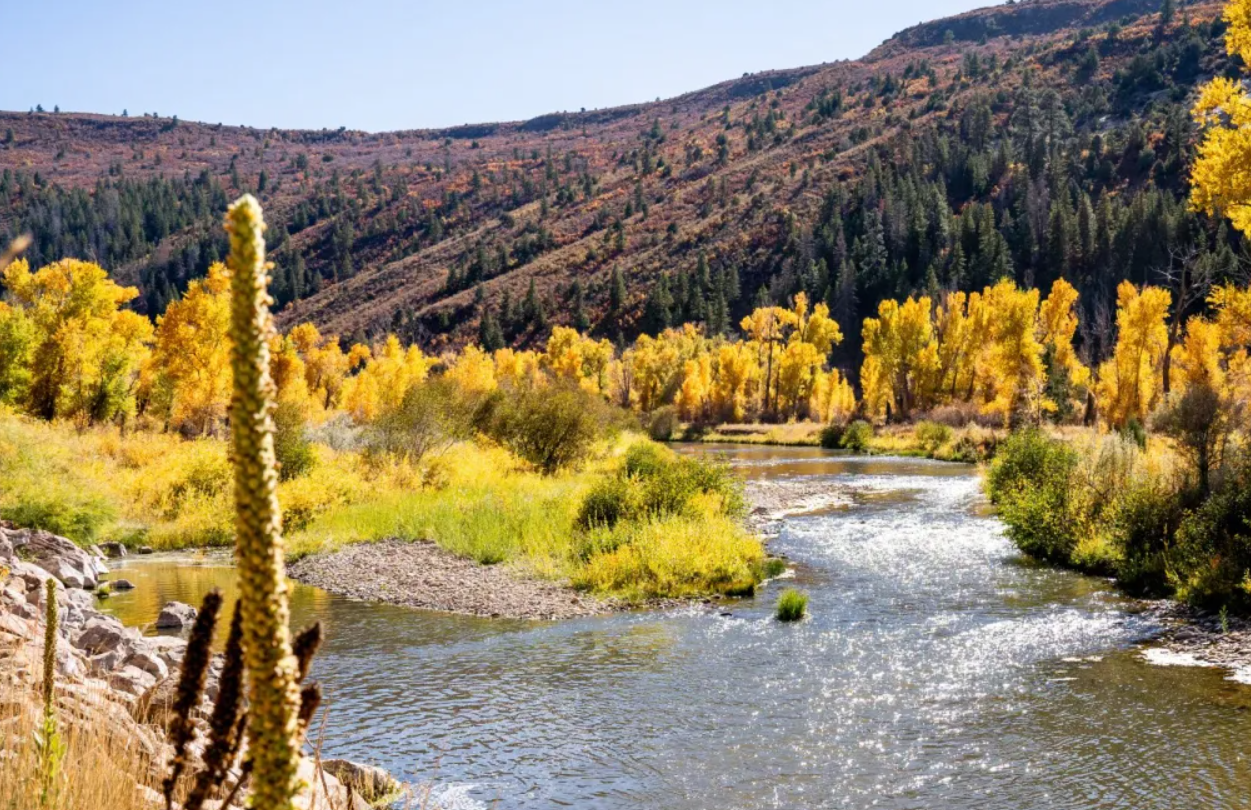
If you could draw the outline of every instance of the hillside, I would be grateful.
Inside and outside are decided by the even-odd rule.
[[[826,300],[850,336],[880,298],[923,290],[978,288],[1003,274],[1040,287],[1063,275],[1079,287],[1085,309],[1081,350],[1096,359],[1107,350],[1116,281],[1157,279],[1182,254],[1218,265],[1218,275],[1236,271],[1237,236],[1184,208],[1185,183],[1195,135],[1187,113],[1197,83],[1229,69],[1216,2],[1163,9],[1160,0],[1026,0],[924,24],[903,31],[860,60],[749,75],[676,98],[614,109],[553,113],[525,121],[399,132],[258,130],[135,115],[124,117],[51,112],[0,112],[0,238],[28,230],[37,238],[30,257],[35,264],[68,255],[91,258],[143,291],[142,308],[154,314],[225,251],[218,225],[227,200],[243,190],[259,194],[269,220],[276,295],[286,323],[309,319],[327,331],[361,339],[391,331],[435,349],[477,339],[527,344],[558,322],[617,339],[690,319],[723,333],[760,299],[783,300],[801,289]],[[853,338],[835,359],[854,367],[859,341]]]

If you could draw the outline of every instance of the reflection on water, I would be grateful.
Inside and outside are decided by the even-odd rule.
[[[1147,667],[1132,648],[1156,629],[1133,615],[1103,581],[1023,564],[984,510],[972,468],[924,461],[848,458],[814,449],[744,448],[687,451],[722,453],[750,478],[824,483],[847,494],[849,507],[786,520],[773,548],[798,563],[794,583],[810,592],[812,618],[794,627],[770,620],[777,587],[733,606],[729,617],[693,608],[550,623],[493,621],[349,602],[300,585],[293,592],[293,622],[323,619],[330,637],[315,668],[327,691],[326,754],[373,761],[436,786],[436,795],[460,807],[543,808],[557,806],[619,808],[1230,808],[1246,806],[1251,770],[1241,743],[1251,735],[1251,689],[1231,683],[1218,670]],[[195,602],[206,587],[233,581],[229,567],[132,558],[118,574],[136,581],[138,591],[111,599],[108,606],[133,624],[151,621],[167,598]]]

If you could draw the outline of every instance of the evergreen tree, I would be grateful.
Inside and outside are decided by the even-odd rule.
[[[670,292],[668,274],[662,274],[650,293],[644,307],[642,328],[646,333],[656,335],[668,328],[672,322],[673,299]]]
[[[501,329],[492,309],[488,306],[484,310],[479,325],[478,342],[483,349],[489,352],[493,352],[505,347],[506,343]]]

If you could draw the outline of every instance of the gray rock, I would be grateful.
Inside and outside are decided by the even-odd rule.
[[[162,608],[155,625],[159,629],[183,629],[191,626],[197,615],[197,610],[190,605],[172,600]]]
[[[127,653],[124,647],[119,648],[93,656],[88,659],[88,666],[91,673],[95,675],[105,674],[117,669],[127,657]]]
[[[137,553],[142,555],[146,555],[153,554],[155,550],[150,547],[146,546],[142,546],[137,549]]]
[[[0,529],[19,556],[25,557],[54,576],[68,587],[95,589],[98,580],[101,562],[66,538],[45,531],[30,529]]]
[[[100,545],[100,547],[106,557],[110,559],[115,559],[127,556],[127,549],[121,542],[107,542]]]
[[[110,674],[107,680],[112,687],[124,693],[138,697],[152,687],[156,682],[156,677],[134,666],[126,665],[120,669]]]
[[[124,590],[130,590],[135,588],[134,584],[126,579],[122,578],[120,579],[112,580],[109,584],[111,590],[119,591]]]
[[[168,666],[156,652],[144,649],[138,649],[129,656],[123,663],[127,666],[132,666],[154,676],[158,680],[166,677],[169,672]]]
[[[325,772],[333,776],[345,786],[358,793],[368,802],[374,802],[397,792],[401,785],[386,771],[379,767],[354,762],[344,759],[330,759],[321,761],[322,768]]]
[[[129,637],[123,624],[113,617],[103,616],[98,616],[88,620],[84,629],[77,637],[74,642],[75,646],[86,651],[92,655],[113,651],[128,645]]]

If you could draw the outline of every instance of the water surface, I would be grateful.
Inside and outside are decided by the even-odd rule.
[[[793,562],[793,578],[715,612],[697,608],[546,623],[476,619],[349,601],[297,584],[292,597],[293,622],[324,621],[329,638],[314,668],[327,693],[323,753],[374,762],[427,784],[444,806],[472,808],[951,808],[1110,808],[1171,810],[1251,807],[1251,766],[1244,751],[1251,736],[1251,688],[1227,681],[1219,670],[1153,667],[1141,662],[1135,645],[1157,630],[1103,581],[1023,563],[986,510],[972,467],[915,460],[851,458],[813,449],[687,448],[686,452],[723,454],[750,479],[825,485],[843,497],[784,520],[771,548]],[[129,623],[149,623],[167,598],[196,602],[207,587],[234,583],[222,559],[131,559],[120,568],[139,588],[107,603]],[[772,608],[783,583],[809,591],[811,618],[790,627],[772,621]]]

